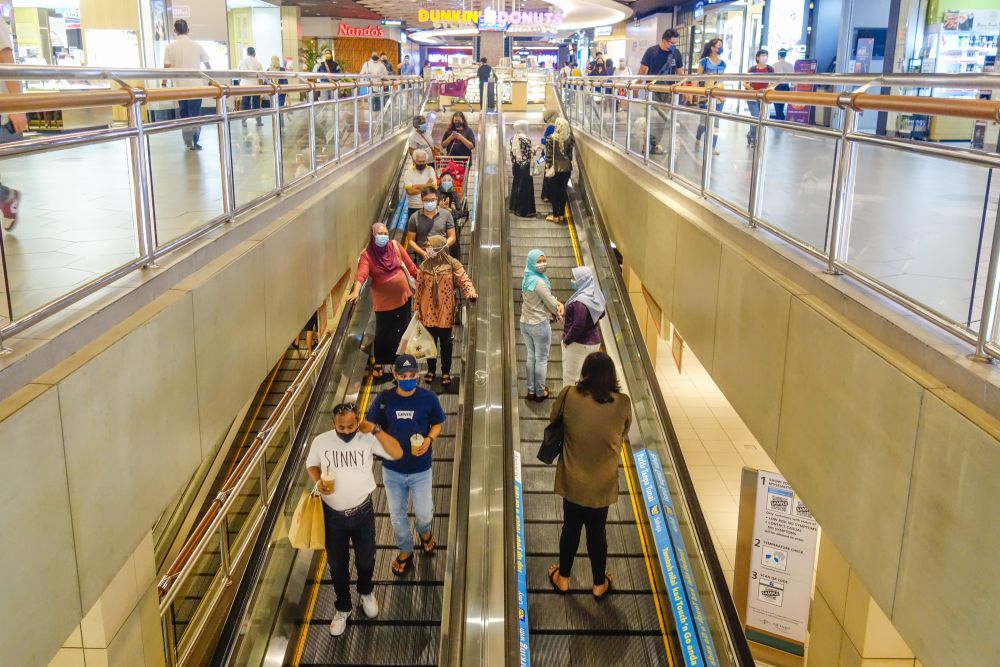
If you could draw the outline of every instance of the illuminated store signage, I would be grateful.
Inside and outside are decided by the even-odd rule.
[[[418,21],[422,23],[449,24],[476,24],[481,32],[504,31],[521,32],[554,30],[564,21],[564,15],[559,12],[521,11],[496,11],[490,7],[481,12],[472,10],[432,10],[422,9],[418,10]]]
[[[370,25],[362,27],[356,27],[340,22],[338,30],[338,36],[361,37],[368,37],[381,38],[385,36],[385,31],[383,27],[376,25]]]
[[[480,11],[462,10],[434,10],[420,9],[418,12],[418,22],[446,23],[478,23]]]

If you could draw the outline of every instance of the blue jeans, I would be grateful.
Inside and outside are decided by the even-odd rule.
[[[201,115],[202,99],[193,99],[189,100],[178,100],[179,112],[179,117],[184,118],[193,117]],[[197,145],[200,137],[200,127],[184,128],[182,134],[186,146]]]
[[[547,320],[537,324],[520,324],[522,336],[526,346],[527,383],[528,393],[539,395],[543,395],[546,387],[547,368],[551,338],[551,325]]]
[[[412,501],[417,531],[420,535],[430,532],[433,518],[432,473],[430,469],[423,472],[409,474],[399,473],[383,467],[383,480],[391,521],[398,550],[403,553],[412,553],[414,544],[409,524],[408,513],[408,501],[412,496]]]
[[[756,121],[759,116],[760,112],[760,102],[753,100],[755,101],[747,101],[748,109]],[[757,130],[756,122],[751,124],[747,133],[747,139],[748,143],[756,142]]]
[[[699,142],[705,133],[706,129],[705,121],[699,124],[696,133],[696,140]],[[718,124],[719,120],[715,120],[716,124],[714,129],[712,143],[713,148],[717,145],[719,129]],[[723,100],[718,100],[715,104],[715,111],[722,111],[725,101]],[[703,104],[700,108],[707,108],[707,104]]]

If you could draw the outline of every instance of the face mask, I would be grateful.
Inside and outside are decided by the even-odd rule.
[[[426,167],[426,164],[415,164],[415,169],[419,171],[423,171]]]
[[[417,378],[411,379],[401,379],[397,380],[398,385],[399,389],[406,392],[413,391],[417,386]]]
[[[454,121],[453,122],[453,127],[458,128],[462,128],[464,123],[460,120],[456,120]]]
[[[375,243],[379,248],[384,247],[389,243],[389,238],[387,234],[383,235],[384,234],[380,234],[375,236]]]
[[[450,181],[446,181],[441,183],[441,189],[446,192],[447,192],[451,191],[452,187],[452,183]]]
[[[377,55],[373,55],[371,58],[371,60],[377,62],[379,59]]]
[[[422,133],[426,132],[428,127],[426,123],[419,125],[419,131]]]
[[[575,281],[571,281],[570,286],[571,289],[575,291],[578,289],[577,284]]]
[[[535,264],[535,270],[540,273],[545,273],[547,269],[547,263],[540,262]]]
[[[357,432],[344,433],[337,431],[337,435],[342,441],[346,442],[350,442],[355,436]]]
[[[438,203],[437,201],[428,201],[423,203],[423,208],[427,211],[432,211],[436,210]]]
[[[717,55],[721,56],[724,52],[724,49],[720,47],[717,51]]]

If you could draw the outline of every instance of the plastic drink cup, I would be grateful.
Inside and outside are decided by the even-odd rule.
[[[424,436],[414,433],[416,434],[411,435],[410,441],[411,445],[411,452],[414,456],[418,455],[418,450],[422,447],[424,440]]]
[[[333,475],[328,471],[321,473],[320,484],[321,491],[325,494],[330,494],[334,492],[335,486],[335,480]]]

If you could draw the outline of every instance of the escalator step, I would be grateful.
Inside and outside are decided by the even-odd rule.
[[[530,655],[532,664],[538,667],[560,666],[571,667],[606,667],[610,665],[669,665],[662,640],[659,636],[625,635],[602,635],[539,633],[532,631],[530,638]]]

